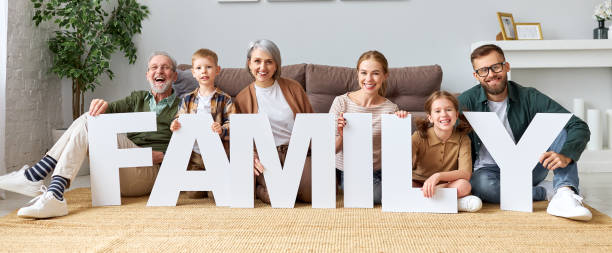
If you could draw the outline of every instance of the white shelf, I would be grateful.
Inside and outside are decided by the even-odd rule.
[[[581,157],[578,162],[578,168],[579,172],[593,173],[606,172],[612,172],[612,159],[611,161],[612,154],[612,150],[608,149],[596,151],[592,150],[586,150],[582,153]]]
[[[522,41],[484,41],[476,42],[471,45],[471,50],[485,44],[493,44],[497,45],[503,49],[505,53],[507,61],[511,63],[511,68],[579,68],[602,67],[612,67],[612,40],[544,40]]]

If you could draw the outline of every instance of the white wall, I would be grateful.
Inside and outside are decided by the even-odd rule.
[[[5,101],[6,81],[6,70],[7,48],[7,28],[8,0],[0,0],[0,175],[4,175],[6,173],[5,152],[5,125],[6,105]],[[0,199],[4,199],[4,191],[0,191]]]
[[[214,0],[155,1],[140,1],[151,8],[151,16],[143,23],[143,34],[135,39],[139,58],[135,65],[131,65],[119,54],[113,55],[112,68],[116,75],[115,80],[103,82],[103,86],[87,96],[90,100],[92,96],[113,100],[121,98],[131,90],[146,89],[144,72],[148,55],[155,50],[165,50],[175,56],[180,63],[190,63],[190,56],[196,49],[204,47],[212,49],[219,54],[221,67],[243,67],[245,60],[245,49],[249,41],[265,37],[276,42],[281,49],[283,64],[312,63],[354,67],[359,54],[370,49],[377,49],[386,55],[392,67],[437,64],[441,65],[444,72],[442,88],[458,93],[475,84],[472,78],[469,58],[471,42],[493,40],[500,30],[496,15],[498,11],[512,13],[516,22],[541,22],[544,39],[590,39],[596,23],[592,17],[594,7],[602,0],[561,1],[557,0],[526,0],[504,1],[470,0],[459,1],[453,0],[377,0],[343,1],[339,0],[271,2],[264,0],[254,3],[219,3]],[[68,83],[65,79],[62,93],[64,121],[71,122],[70,92]]]
[[[48,49],[47,40],[51,33],[50,26],[46,24],[36,28],[32,23],[33,7],[30,0],[10,0],[8,4],[8,14],[1,16],[7,18],[7,44],[6,73],[5,100],[5,134],[5,162],[8,171],[19,169],[26,163],[31,165],[39,160],[42,156],[51,146],[51,129],[62,126],[61,101],[61,83],[57,76],[49,73],[52,58]]]

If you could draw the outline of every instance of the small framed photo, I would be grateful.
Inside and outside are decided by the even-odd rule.
[[[543,38],[541,27],[540,23],[516,23],[515,25],[517,37],[517,39],[522,40],[542,40]]]
[[[515,40],[517,39],[515,30],[515,26],[512,14],[508,13],[497,12],[498,20],[499,21],[503,40]]]

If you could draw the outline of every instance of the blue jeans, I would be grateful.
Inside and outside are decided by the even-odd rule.
[[[381,181],[382,183],[381,174],[381,170],[377,170],[373,172],[373,198],[374,204],[381,204],[382,194]],[[336,177],[338,180],[338,187],[343,190],[343,171],[336,169]]]
[[[500,170],[498,166],[491,166],[478,169],[472,175],[470,182],[472,186],[472,194],[476,195],[486,202],[495,203],[500,203]],[[574,160],[564,168],[558,168],[554,170],[553,186],[555,191],[559,188],[565,186],[572,187],[578,195],[578,189],[579,181],[576,162]],[[536,201],[546,200],[546,190],[542,187],[536,187],[536,185],[545,179],[548,173],[548,169],[544,168],[542,164],[538,163],[532,172],[532,183],[533,187],[532,192],[533,200]],[[567,138],[567,132],[564,128],[549,148],[548,151],[560,152]]]

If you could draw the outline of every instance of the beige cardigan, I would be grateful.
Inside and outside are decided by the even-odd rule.
[[[313,109],[305,92],[301,85],[297,82],[293,80],[280,77],[277,81],[284,96],[289,106],[294,114],[294,118],[297,113],[314,113]],[[258,113],[258,105],[255,91],[254,82],[249,85],[239,92],[234,101],[237,113]]]

